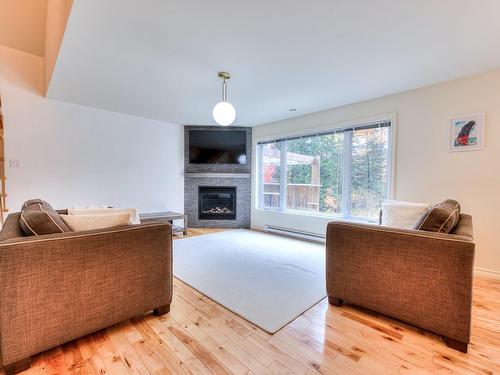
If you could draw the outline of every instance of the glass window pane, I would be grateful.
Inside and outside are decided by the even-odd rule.
[[[276,209],[280,208],[280,176],[281,166],[280,157],[281,143],[269,143],[261,146],[262,158],[262,195],[263,193],[262,202],[264,208]]]
[[[291,140],[287,141],[287,190],[286,209],[293,210],[337,214],[342,213],[342,160],[343,134],[337,134],[323,135]]]
[[[388,145],[389,133],[389,127],[378,128],[354,131],[352,137],[351,192],[351,217],[361,217],[373,219],[377,218],[381,207],[382,201],[386,199],[388,194],[389,143]]]

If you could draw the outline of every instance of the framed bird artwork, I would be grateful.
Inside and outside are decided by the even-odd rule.
[[[485,116],[483,112],[479,114],[468,115],[452,118],[450,121],[450,131],[449,150],[454,152],[457,151],[471,151],[484,149],[484,124]]]

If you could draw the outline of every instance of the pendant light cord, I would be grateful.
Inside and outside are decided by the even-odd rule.
[[[222,100],[223,102],[227,102],[227,87],[226,78],[223,78],[222,91]]]

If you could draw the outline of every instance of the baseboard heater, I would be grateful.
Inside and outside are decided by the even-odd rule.
[[[277,234],[304,239],[317,242],[325,242],[326,240],[325,235],[321,235],[314,233],[288,228],[281,227],[272,225],[266,225],[266,232],[271,233]]]

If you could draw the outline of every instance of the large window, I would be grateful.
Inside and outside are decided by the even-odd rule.
[[[380,123],[357,126],[309,135],[291,137],[258,143],[259,167],[259,207],[265,209],[325,214],[348,218],[376,219],[383,200],[388,198],[390,189],[391,147],[391,121],[385,121]]]

